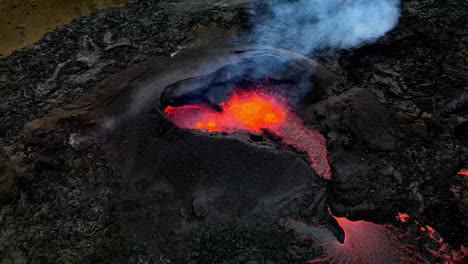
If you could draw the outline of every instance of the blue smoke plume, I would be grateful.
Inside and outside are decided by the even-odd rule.
[[[276,47],[285,47],[301,53],[310,53],[320,49],[329,48],[335,48],[344,49],[358,46],[375,41],[389,31],[397,24],[400,12],[399,7],[399,0],[281,0],[272,2],[269,8],[271,18],[258,24],[254,29],[254,38],[258,44]]]

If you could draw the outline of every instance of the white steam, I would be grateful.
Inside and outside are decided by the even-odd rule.
[[[279,47],[286,45],[293,50],[307,53],[324,48],[347,48],[356,47],[366,43],[373,42],[393,28],[397,24],[400,12],[399,7],[399,0],[284,0],[273,2],[270,7],[271,18],[257,25],[253,31],[258,44]]]

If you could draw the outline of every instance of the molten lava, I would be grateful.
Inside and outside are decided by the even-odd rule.
[[[405,223],[409,217],[410,216],[406,213],[401,213],[399,212],[397,216],[397,218],[400,222]]]
[[[252,92],[250,93],[234,94],[227,102],[221,103],[222,112],[217,112],[202,105],[191,105],[179,107],[167,107],[164,112],[178,125],[184,127],[193,129],[208,130],[209,132],[216,131],[232,132],[242,130],[246,130],[260,133],[262,128],[274,129],[279,124],[285,120],[286,115],[285,104],[261,92]]]
[[[351,221],[347,219],[333,216],[344,231],[344,242],[340,243],[328,229],[322,226],[315,226],[292,220],[288,222],[287,227],[295,231],[295,234],[302,239],[310,239],[322,247],[322,255],[318,258],[304,262],[307,263],[387,263],[407,263],[402,261],[405,257],[404,250],[398,242],[393,237],[394,234],[384,225],[380,225],[365,221]]]
[[[330,231],[324,226],[309,225],[301,221],[291,220],[285,222],[285,227],[293,231],[298,238],[307,240],[311,240],[320,245],[322,249],[322,255],[318,258],[305,262],[309,263],[401,263],[423,264],[432,263],[448,264],[457,263],[465,263],[467,252],[463,246],[458,250],[450,250],[448,245],[433,228],[427,225],[425,227],[415,220],[411,222],[409,214],[403,213],[399,213],[397,217],[402,223],[406,223],[408,232],[390,225],[381,225],[365,221],[351,221],[346,218],[333,216],[344,232],[344,240],[341,244]]]
[[[287,102],[272,93],[268,94],[260,91],[246,91],[242,92],[235,92],[224,102],[220,104],[222,111],[218,112],[204,104],[188,105],[177,107],[168,106],[164,111],[167,116],[178,126],[193,129],[231,133],[238,131],[262,132],[266,128],[282,138],[284,143],[293,147],[299,151],[307,153],[311,162],[311,166],[317,174],[325,179],[331,179],[331,171],[328,163],[325,138],[318,132],[305,128],[302,122],[289,108]]]

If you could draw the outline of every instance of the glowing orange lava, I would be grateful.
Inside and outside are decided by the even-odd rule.
[[[178,125],[184,127],[193,129],[208,130],[209,132],[218,131],[232,132],[242,130],[246,130],[256,132],[260,132],[262,128],[267,128],[272,129],[286,118],[286,104],[264,93],[254,91],[249,93],[236,93],[227,101],[221,104],[223,112],[216,112],[215,110],[207,108],[202,105],[190,105],[178,107],[167,107],[164,112]]]
[[[399,212],[397,216],[397,218],[400,222],[405,223],[409,217],[410,216],[406,213],[401,213]]]
[[[264,129],[268,129],[272,131],[277,135],[282,137],[284,143],[293,147],[299,151],[307,153],[311,162],[311,166],[318,175],[326,179],[331,179],[331,172],[327,157],[325,138],[318,132],[304,128],[302,121],[290,110],[286,101],[279,96],[269,93],[258,91],[250,91],[246,92],[237,92],[233,94],[224,102],[220,104],[222,111],[218,112],[202,104],[188,105],[177,107],[168,106],[163,112],[178,126],[193,129],[231,133],[238,131],[243,131],[260,132]]]
[[[232,115],[232,118],[240,123],[250,130],[259,132],[263,128],[271,127],[279,123],[284,120],[286,113],[282,108],[285,108],[284,103],[279,103],[272,98],[257,92],[239,95],[235,93],[227,103],[220,104],[224,107],[224,112],[229,115]]]
[[[306,236],[310,237],[320,245],[322,246],[323,252],[322,256],[316,259],[307,261],[304,263],[404,263],[404,250],[398,242],[392,238],[393,234],[385,225],[380,225],[365,221],[351,221],[346,218],[333,216],[344,232],[344,242],[342,243],[335,239],[333,234],[318,230],[317,227],[310,226]]]
[[[323,251],[321,256],[315,259],[304,262],[307,263],[398,263],[413,264],[442,263],[446,264],[459,263],[464,263],[467,252],[463,246],[458,250],[450,250],[448,245],[433,228],[427,225],[423,226],[415,220],[413,222],[407,221],[410,217],[408,214],[400,214],[404,216],[405,222],[408,226],[414,225],[419,228],[409,231],[405,231],[390,225],[382,225],[364,221],[352,221],[343,217],[336,217],[332,215],[344,232],[344,242],[340,243],[326,227],[318,225],[309,225],[301,221],[290,220],[285,223],[287,228],[293,231],[298,238],[313,241],[320,245]],[[413,244],[424,246],[419,248]]]

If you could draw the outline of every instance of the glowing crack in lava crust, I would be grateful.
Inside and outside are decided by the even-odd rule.
[[[278,136],[282,138],[283,143],[292,147],[301,152],[305,152],[310,160],[311,166],[318,175],[325,179],[331,179],[331,172],[327,157],[326,140],[323,135],[318,132],[305,128],[302,121],[290,109],[285,99],[277,99],[281,97],[273,93],[268,93],[261,91],[236,91],[224,102],[220,104],[223,111],[219,112],[202,103],[177,107],[168,106],[164,112],[176,125],[191,129],[206,130],[210,132],[214,131],[231,133],[238,131],[243,131],[260,132],[267,129],[273,132]]]

